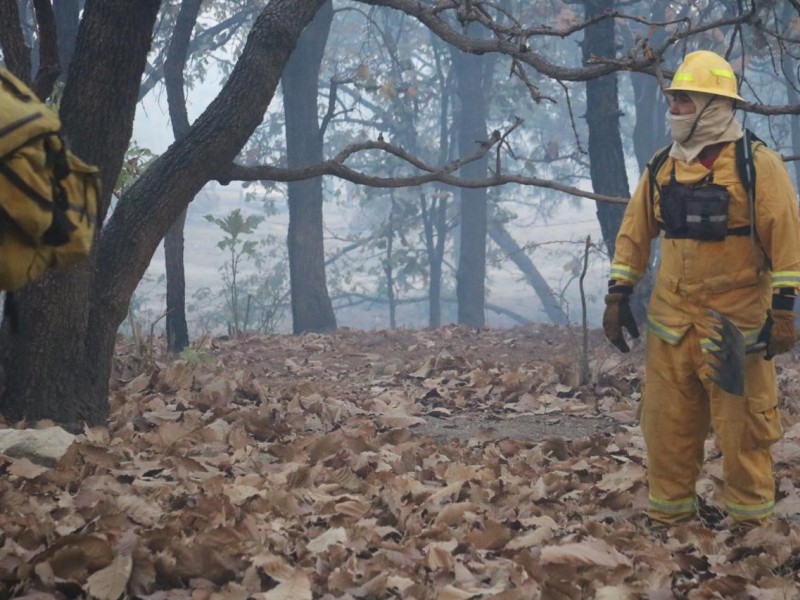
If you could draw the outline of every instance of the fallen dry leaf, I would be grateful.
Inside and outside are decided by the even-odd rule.
[[[351,600],[386,598],[498,600],[617,598],[793,597],[800,555],[799,505],[800,372],[791,356],[778,357],[783,415],[787,436],[775,446],[777,498],[775,522],[744,534],[728,531],[722,519],[722,463],[711,441],[698,488],[709,509],[703,521],[675,528],[667,538],[649,529],[641,515],[647,503],[645,442],[633,417],[641,393],[642,355],[638,348],[623,360],[607,346],[600,331],[591,331],[590,368],[599,380],[585,387],[574,381],[575,337],[565,328],[536,325],[500,331],[452,326],[423,331],[366,332],[343,329],[330,335],[271,335],[209,340],[204,349],[213,359],[193,366],[166,359],[151,372],[134,372],[125,341],[120,341],[120,380],[112,381],[111,412],[107,427],[86,428],[56,467],[36,469],[18,459],[1,457],[0,589],[20,597],[82,595],[110,599],[126,581],[124,593],[145,600],[258,600],[290,599]]]
[[[124,593],[132,572],[133,564],[133,560],[131,556],[126,554],[119,554],[108,567],[95,572],[88,579],[84,588],[90,597],[100,600],[118,600]]]
[[[631,560],[601,540],[591,539],[584,542],[563,544],[558,546],[550,545],[542,548],[540,560],[544,564],[585,565],[602,566],[612,568],[622,565],[629,566]]]
[[[278,586],[267,592],[254,594],[253,597],[257,600],[312,600],[311,582],[309,577],[303,570],[297,570],[290,578],[283,581]]]

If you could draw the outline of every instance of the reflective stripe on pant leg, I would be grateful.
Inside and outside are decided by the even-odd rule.
[[[683,520],[697,512],[697,499],[695,494],[685,498],[674,500],[667,500],[661,499],[652,495],[648,496],[648,514],[652,517],[662,521],[673,522]]]
[[[672,345],[648,332],[647,337],[645,383],[642,401],[642,429],[647,447],[649,497],[648,513],[654,520],[674,522],[686,519],[696,512],[695,484],[704,459],[704,443],[709,431],[710,415],[706,392],[697,374],[697,366],[700,355],[699,338],[694,330],[690,330],[678,345]]]
[[[709,383],[713,426],[723,454],[723,471],[726,506],[731,517],[740,521],[762,521],[771,516],[774,506],[775,485],[773,475],[773,464],[770,446],[782,436],[782,430],[777,403],[777,391],[773,361],[764,361],[762,354],[747,356],[745,381],[746,387],[744,396],[734,396]]]

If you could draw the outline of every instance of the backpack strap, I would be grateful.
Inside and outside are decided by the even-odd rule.
[[[649,197],[651,204],[654,202],[654,194],[656,187],[660,187],[657,182],[657,175],[661,168],[669,157],[669,153],[671,149],[671,144],[656,152],[656,153],[647,164],[646,166],[649,176]]]
[[[766,146],[764,142],[748,129],[744,129],[742,137],[735,143],[735,156],[737,172],[748,196],[748,200],[751,226],[750,231],[751,239],[754,249],[760,247],[756,226],[756,171],[754,159],[754,152],[759,144]],[[771,268],[770,262],[767,258],[767,267]]]
[[[754,207],[756,175],[753,154],[753,149],[756,143],[764,143],[748,129],[744,129],[743,133],[743,137],[736,141],[735,148],[736,166],[739,176]]]

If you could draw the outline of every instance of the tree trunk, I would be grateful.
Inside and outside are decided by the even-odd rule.
[[[166,301],[166,321],[167,351],[178,354],[189,345],[189,338],[185,307],[184,233],[187,211],[184,210],[169,230],[164,241],[167,292]],[[193,29],[201,8],[201,0],[184,0],[181,5],[165,61],[165,79],[170,117],[172,122],[173,133],[176,140],[181,138],[188,133],[190,126],[186,109],[183,74]]]
[[[437,191],[433,196],[430,205],[423,194],[420,198],[420,202],[426,247],[429,263],[429,288],[428,292],[429,304],[429,327],[435,328],[441,326],[441,299],[442,267],[444,256],[444,251],[447,234],[446,218],[448,201],[446,194]]]
[[[293,330],[295,334],[306,332],[328,332],[336,329],[337,323],[327,288],[324,260],[322,178],[288,183],[289,221],[288,242]],[[287,163],[289,167],[299,167],[320,162],[323,157],[323,144],[318,117],[318,79],[321,62],[333,15],[332,2],[328,0],[300,38],[296,49],[287,64],[282,77],[287,143]]]
[[[588,139],[588,149],[590,160],[590,172],[594,192],[598,193],[625,197],[630,196],[620,133],[619,120],[621,114],[618,101],[618,82],[616,73],[587,81],[586,118],[589,132]],[[584,63],[588,62],[592,55],[611,57],[615,55],[614,19],[605,19],[586,28],[582,49]],[[598,202],[597,215],[608,254],[613,257],[616,237],[624,214],[624,205]],[[613,9],[614,0],[585,0],[585,19]]]
[[[164,245],[166,276],[166,325],[167,351],[176,355],[190,344],[185,308],[184,230],[186,219],[186,211],[183,211],[166,235],[164,241]]]
[[[122,196],[96,245],[95,259],[71,270],[54,273],[20,293],[20,333],[12,334],[5,325],[0,346],[6,379],[1,412],[10,419],[51,419],[64,423],[78,422],[103,423],[108,411],[108,387],[117,329],[125,317],[130,299],[166,231],[210,178],[221,176],[260,123],[279,83],[280,76],[300,33],[325,0],[272,0],[258,17],[227,83],[186,135],[152,163],[138,181]],[[140,83],[160,1],[156,0],[87,0],[61,109],[63,125],[78,156],[100,166],[104,181],[116,181],[131,134]],[[101,217],[107,210],[112,186],[106,185],[102,196]]]
[[[60,422],[102,422],[107,412],[107,393],[114,338],[110,335],[105,347],[97,345],[96,335],[105,324],[92,316],[90,292],[94,270],[91,265],[96,256],[71,269],[52,273],[17,293],[19,324],[17,332],[4,327],[1,347],[5,382],[1,411],[9,419],[33,419],[50,418]],[[155,0],[108,3],[96,0],[87,2],[78,37],[83,53],[74,57],[60,112],[63,127],[76,154],[88,162],[98,165],[105,181],[113,181],[120,169],[131,133],[139,81],[150,44],[152,30],[160,2]],[[110,200],[111,186],[106,185],[100,201],[98,223],[102,220]],[[87,98],[102,98],[101,102],[86,107]],[[114,334],[121,319],[110,327]]]
[[[59,81],[66,81],[69,73],[69,66],[73,57],[80,19],[80,8],[78,0],[56,0],[53,4],[53,11],[55,16],[58,35],[57,39],[59,60],[61,69],[59,77]]]
[[[395,288],[394,267],[393,263],[394,259],[393,253],[394,247],[395,226],[394,219],[396,207],[396,202],[394,196],[394,189],[391,192],[391,205],[386,226],[386,252],[384,262],[384,272],[386,283],[386,289],[389,311],[389,325],[390,329],[396,329],[396,317],[397,305],[395,293]]]
[[[485,294],[487,215],[487,188],[460,188],[460,248],[457,274],[458,323],[477,327],[485,326]],[[488,90],[490,86],[493,61],[490,57],[468,55],[454,49],[451,54],[460,106],[456,116],[457,122],[459,155],[465,156],[475,152],[476,146],[488,138],[486,123],[488,116]],[[488,155],[463,166],[458,171],[463,178],[486,178],[488,163]]]

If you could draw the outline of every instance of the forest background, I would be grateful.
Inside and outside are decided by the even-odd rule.
[[[424,327],[429,324],[427,288],[429,263],[418,209],[420,189],[376,190],[330,178],[325,183],[325,249],[328,260],[328,284],[338,325],[363,328]],[[335,13],[321,66],[319,110],[321,118],[330,98],[329,83],[344,80],[359,96],[341,99],[340,115],[330,121],[330,132],[343,142],[382,135],[425,155],[442,141],[419,130],[453,115],[443,114],[436,98],[443,82],[432,77],[430,35],[424,27],[383,9],[366,14],[345,6]],[[258,247],[243,254],[239,267],[237,297],[253,299],[251,330],[291,332],[285,238],[289,218],[285,185],[224,187],[212,181],[198,195],[187,210],[185,266],[188,304],[187,323],[194,336],[224,332],[244,319],[243,314],[234,319],[230,292],[231,260],[217,245],[226,234],[220,224],[205,217],[223,218],[238,209],[261,221],[247,238],[258,242]],[[500,247],[490,236],[488,248],[485,320],[490,327],[551,320],[527,279],[540,273],[557,305],[561,322],[580,321],[580,298],[577,284],[586,238],[601,239],[593,202],[554,194],[544,198],[536,189],[496,189],[491,203],[512,212],[499,216],[508,232]],[[487,126],[501,125],[508,113],[524,118],[522,156],[527,172],[536,173],[534,144],[549,144],[549,156],[538,160],[546,171],[549,163],[559,159],[559,141],[574,135],[556,107],[544,121],[531,112],[530,95],[506,74],[494,68],[486,91],[490,114]],[[155,332],[164,331],[159,316],[166,312],[166,261],[161,246],[137,290],[124,331],[156,322]],[[171,142],[166,93],[145,95],[137,111],[133,139],[136,152],[161,154]],[[458,322],[455,277],[458,261],[458,217],[450,202],[441,323]],[[225,46],[206,60],[207,72],[186,106],[191,119],[198,116],[216,94],[227,76],[219,63],[228,59]],[[586,283],[590,323],[597,325],[605,281],[602,263],[605,252],[595,247]],[[285,131],[283,97],[279,93],[267,114],[274,132]],[[556,179],[586,189],[591,187],[584,165],[572,175],[559,174]],[[565,5],[551,13],[555,22],[577,21],[577,13]],[[270,148],[279,163],[286,150],[281,139]],[[505,115],[492,106],[506,92],[514,95],[505,100]],[[633,128],[632,113],[622,113],[624,134]],[[558,52],[580,52],[573,39]],[[458,189],[439,186],[452,202]],[[585,124],[579,116],[575,124],[586,138]],[[258,162],[257,149],[251,149],[246,160]],[[449,99],[451,113],[458,108],[458,96]],[[638,166],[629,160],[628,169],[635,179]],[[396,236],[395,248],[388,248],[387,237]],[[396,271],[390,280],[386,274],[387,263]],[[271,317],[262,318],[265,305]],[[384,40],[397,40],[384,48]],[[530,258],[532,264],[517,265]]]
[[[492,218],[496,224],[487,247],[485,325],[499,327],[542,321],[577,324],[586,314],[589,326],[599,325],[609,259],[593,201],[543,189],[510,185],[491,191]],[[289,218],[286,184],[223,187],[212,180],[187,209],[185,262],[188,327],[193,337],[236,330],[288,332],[292,330],[286,237]],[[426,27],[381,8],[365,13],[343,4],[335,12],[320,70],[319,117],[323,117],[331,99],[329,87],[333,81],[340,113],[329,121],[330,146],[381,135],[423,154],[443,144],[424,129],[449,116],[435,100],[444,83],[432,77],[431,62],[436,51]],[[430,262],[418,206],[425,187],[377,190],[331,178],[325,180],[324,238],[328,283],[338,325],[363,328],[424,327],[431,323],[428,292]],[[586,95],[582,84],[560,89],[558,79],[546,83],[538,104],[501,60],[489,76],[487,127],[501,126],[510,115],[524,119],[515,138],[515,171],[539,175],[586,190],[593,189],[586,154]],[[628,182],[635,182],[641,173],[633,131],[650,136],[640,154],[668,143],[663,122],[667,106],[634,86],[637,75],[625,73],[619,79],[619,124]],[[163,245],[154,257],[133,298],[123,332],[130,334],[137,328],[163,333],[167,271]],[[142,98],[134,125],[132,158],[161,154],[171,142],[166,94],[152,93]],[[455,284],[460,242],[456,188],[437,186],[451,201],[445,253],[440,323],[459,322]],[[192,119],[201,113],[225,82],[230,49],[225,45],[203,58],[204,78],[193,89],[186,108]],[[224,219],[237,209],[252,217],[252,229],[241,236],[256,243],[244,251],[236,268],[237,290],[231,284],[234,264],[226,248]],[[565,64],[579,64],[582,40],[574,35],[551,39],[542,48]],[[542,23],[553,23],[554,29],[581,22],[575,5],[553,3],[538,8]],[[789,131],[751,114],[747,124],[755,130],[769,129],[770,145],[793,155]],[[273,132],[285,131],[283,97],[279,94],[266,114]],[[698,47],[727,52],[725,26],[696,41]],[[674,4],[653,7],[652,15],[681,16]],[[278,164],[286,152],[279,135],[269,148]],[[642,35],[641,23],[618,22],[627,36]],[[461,102],[456,92],[450,100],[451,131]],[[580,283],[587,237],[591,238],[588,272]],[[248,151],[247,161],[259,162],[263,144]],[[347,100],[340,95],[339,81],[349,88]],[[785,100],[778,96],[761,100],[775,105]],[[640,105],[655,99],[652,111]],[[649,132],[641,132],[649,118]]]

